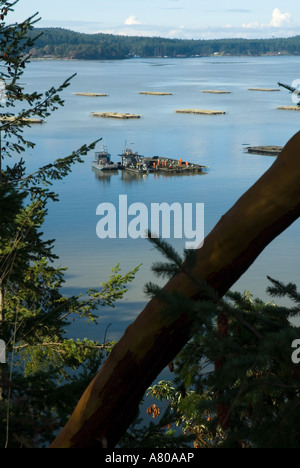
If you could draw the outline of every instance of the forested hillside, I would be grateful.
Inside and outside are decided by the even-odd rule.
[[[40,28],[33,31],[32,35],[41,35],[36,42],[34,47],[30,51],[33,57],[51,57],[69,59],[123,59],[136,56],[147,57],[190,57],[194,56],[227,55],[235,56],[248,55],[252,56],[285,54],[290,55],[300,55],[300,36],[289,38],[257,39],[258,40],[236,39],[194,40],[166,39],[157,37],[134,37],[105,34],[85,34],[59,28]]]

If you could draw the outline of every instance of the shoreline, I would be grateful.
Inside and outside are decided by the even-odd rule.
[[[213,55],[215,54],[207,55],[196,55],[175,57],[167,56],[150,56],[115,58],[97,58],[93,59],[89,58],[79,58],[57,57],[53,56],[53,57],[44,56],[38,57],[31,57],[29,62],[48,61],[63,61],[82,62],[93,61],[91,62],[102,61],[118,61],[129,60],[133,61],[140,60],[146,60],[150,59],[154,60],[168,60],[172,59],[176,60],[185,59],[192,59],[213,58],[217,59],[236,58],[264,58],[271,57],[269,58],[280,57],[299,57],[299,54],[291,54],[276,53],[272,54],[268,54],[252,55],[247,54],[243,55]]]

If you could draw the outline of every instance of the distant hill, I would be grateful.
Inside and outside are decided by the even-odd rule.
[[[190,40],[168,39],[157,37],[136,37],[105,34],[86,34],[60,28],[36,28],[31,34],[35,36],[41,34],[36,43],[34,48],[30,50],[33,57],[38,58],[81,59],[91,60],[110,59],[125,59],[137,56],[144,57],[186,57],[220,55],[237,56],[286,55],[300,55],[300,36],[289,38],[257,39],[256,40],[240,39]]]

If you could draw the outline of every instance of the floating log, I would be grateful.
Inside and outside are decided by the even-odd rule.
[[[293,111],[300,111],[300,106],[281,106],[276,109],[282,110]]]
[[[80,92],[79,93],[75,93],[75,95],[79,96],[96,97],[105,97],[109,95],[101,93]]]
[[[249,91],[253,91],[270,92],[278,92],[281,90],[278,88],[249,88]]]
[[[247,149],[248,153],[255,154],[267,155],[274,156],[278,156],[283,149],[283,147],[279,146],[257,146],[255,147],[247,147]]]
[[[172,95],[172,93],[166,92],[151,92],[145,91],[147,92],[141,92],[138,94],[144,95],[148,95],[163,96]]]
[[[220,90],[203,90],[202,93],[218,94],[231,94],[231,92],[230,91]]]
[[[226,112],[222,111],[213,110],[195,109],[184,109],[180,110],[176,110],[176,114],[177,113],[197,114],[214,115],[219,115],[226,114]]]
[[[25,118],[12,117],[2,116],[4,117],[0,117],[0,122],[9,122],[19,124],[25,123],[30,124],[41,124],[45,121],[41,119]]]
[[[92,113],[92,116],[97,117],[107,118],[124,119],[138,119],[142,116],[135,114],[124,113],[112,112],[102,112],[100,113]]]

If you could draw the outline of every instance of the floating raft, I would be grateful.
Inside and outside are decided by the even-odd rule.
[[[300,106],[281,106],[276,109],[282,110],[293,111],[300,111]]]
[[[169,96],[173,94],[169,92],[150,92],[146,91],[144,92],[145,91],[138,93],[142,95],[147,95],[164,96]]]
[[[120,119],[138,119],[142,116],[135,114],[124,113],[112,112],[104,112],[98,113],[92,113],[92,116],[96,117]]]
[[[254,91],[269,92],[278,92],[281,90],[277,88],[272,89],[274,88],[249,88],[249,91]]]
[[[248,153],[265,155],[274,156],[278,156],[282,150],[284,148],[280,146],[258,146],[256,147],[248,147],[247,149]]]
[[[220,90],[203,90],[202,93],[217,94],[231,94],[231,92],[230,91]]]
[[[174,174],[178,175],[183,174],[181,175],[196,174],[204,174],[207,168],[206,166],[203,166],[195,164],[189,164],[187,167],[186,163],[185,163],[181,165],[177,161],[173,160],[167,160],[167,162],[168,166],[164,167],[160,166],[161,167],[157,167],[152,171],[155,173],[160,173],[166,175],[174,175]]]
[[[81,92],[77,93],[74,94],[78,96],[97,97],[104,97],[108,96],[107,94],[97,93]]]
[[[158,156],[149,157],[145,157],[136,152],[135,154],[130,148],[126,148],[124,152],[120,154],[121,160],[120,169],[132,173],[141,175],[156,174],[172,175],[185,174],[195,174],[204,173],[207,168],[206,166],[191,163],[183,161],[181,157],[179,160],[171,158],[162,158]]]
[[[195,109],[183,109],[181,110],[176,110],[176,113],[196,114],[213,115],[223,115],[227,113],[224,111],[213,110]]]
[[[44,123],[44,120],[41,119],[25,118],[18,119],[17,117],[7,117],[3,116],[5,117],[0,117],[0,122],[14,122],[22,124],[22,123],[33,124],[40,124]]]
[[[168,158],[162,159],[157,157],[151,158],[146,158],[146,157],[141,160],[139,165],[136,166],[132,165],[124,167],[122,168],[126,171],[138,174],[147,174],[151,173],[156,174],[172,175],[176,175],[201,174],[205,174],[207,167],[202,165],[183,162],[173,159]],[[141,170],[140,167],[144,166],[146,170]]]

